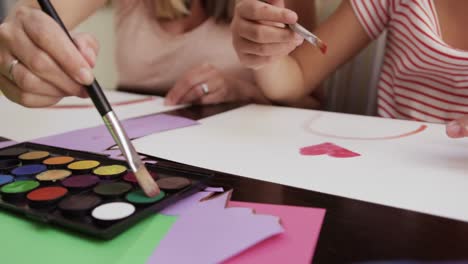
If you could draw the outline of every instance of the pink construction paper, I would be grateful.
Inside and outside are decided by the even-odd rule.
[[[148,263],[172,263],[170,264],[187,263],[195,264],[202,263],[219,263],[268,238],[283,232],[283,228],[279,222],[279,218],[267,215],[254,214],[252,210],[247,208],[225,208],[230,196],[230,191],[219,196],[202,202],[191,208],[187,212],[180,216],[169,231],[148,260]]]
[[[101,153],[115,145],[114,141],[104,124],[96,127],[87,128],[59,134],[37,139],[32,141],[36,143],[76,150]],[[164,114],[156,114],[124,120],[122,122],[123,126],[131,139],[133,139],[149,135],[155,133],[175,129],[194,125],[199,123],[196,121],[181,117]]]
[[[228,207],[245,207],[254,209],[256,213],[263,214],[275,215],[279,217],[284,228],[285,232],[264,241],[236,256],[224,262],[224,264],[251,263],[292,263],[296,264],[307,263],[311,263],[315,250],[325,214],[325,209],[315,208],[289,206],[230,201]]]

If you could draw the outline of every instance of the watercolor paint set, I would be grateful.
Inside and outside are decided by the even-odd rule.
[[[158,196],[150,198],[145,195],[138,185],[135,176],[128,169],[125,161],[111,159],[102,155],[85,152],[69,150],[32,143],[23,143],[5,148],[0,149],[0,210],[12,212],[18,215],[65,228],[103,239],[110,239],[126,230],[144,218],[153,214],[187,196],[204,188],[206,180],[210,178],[210,174],[191,172],[173,167],[165,167],[159,163],[147,165],[149,172],[155,179],[162,191]]]

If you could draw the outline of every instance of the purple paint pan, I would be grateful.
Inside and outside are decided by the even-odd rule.
[[[72,189],[82,189],[89,188],[94,186],[100,181],[98,176],[92,175],[79,175],[77,176],[73,176],[66,179],[62,181],[62,185],[65,187]]]

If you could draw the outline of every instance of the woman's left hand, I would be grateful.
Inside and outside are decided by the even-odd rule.
[[[454,138],[459,138],[468,137],[468,115],[466,115],[451,122],[446,125],[446,132],[449,137]]]
[[[166,96],[165,105],[172,105],[193,103],[206,104],[215,104],[225,102],[247,100],[247,95],[243,95],[241,90],[242,88],[238,86],[239,80],[227,76],[217,68],[209,64],[204,64],[190,70],[178,80],[172,89],[170,89]]]

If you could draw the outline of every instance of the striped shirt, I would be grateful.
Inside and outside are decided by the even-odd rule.
[[[468,52],[451,47],[443,41],[439,23],[433,0],[351,0],[353,9],[358,19],[369,36],[373,39],[377,38],[383,31],[387,31],[387,44],[378,85],[378,114],[383,117],[407,119],[432,122],[447,122],[468,113]]]

